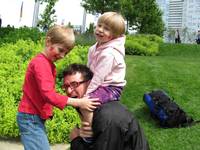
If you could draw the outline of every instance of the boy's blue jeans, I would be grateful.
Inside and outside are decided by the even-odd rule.
[[[21,141],[24,146],[24,149],[27,150],[50,150],[50,148],[44,125],[45,121],[41,119],[38,115],[34,115],[18,112],[17,117],[17,122],[19,129],[21,137]]]

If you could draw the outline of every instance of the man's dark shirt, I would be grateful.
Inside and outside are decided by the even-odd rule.
[[[93,122],[93,127],[92,125],[94,136],[93,135],[94,140],[95,141],[91,144],[86,143],[79,137],[73,140],[71,144],[71,150],[149,150],[149,146],[145,136],[138,122],[130,111],[118,101],[114,101],[102,105],[94,111]]]

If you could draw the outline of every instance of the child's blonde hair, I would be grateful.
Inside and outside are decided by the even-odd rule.
[[[46,35],[46,36],[50,41],[53,44],[61,44],[66,48],[69,50],[71,50],[74,46],[75,42],[75,38],[73,29],[72,28],[56,25],[52,27],[48,30],[48,31]]]
[[[125,22],[123,16],[116,12],[106,12],[100,16],[98,20],[98,23],[103,23],[110,27],[114,37],[118,37],[124,34],[125,32]]]

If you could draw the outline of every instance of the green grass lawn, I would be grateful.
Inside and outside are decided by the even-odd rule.
[[[200,121],[200,46],[196,48],[192,49],[188,48],[187,45],[175,45],[171,47],[173,45],[162,45],[160,55],[151,57],[143,56],[126,56],[127,72],[126,76],[127,84],[124,90],[122,97],[122,101],[133,113],[138,119],[145,132],[145,134],[148,139],[150,146],[151,150],[200,150],[200,124],[190,127],[185,128],[163,129],[159,127],[156,123],[151,117],[148,109],[143,101],[143,94],[150,91],[154,89],[162,89],[166,91],[170,96],[174,98],[177,103],[190,115],[196,120],[199,119]]]

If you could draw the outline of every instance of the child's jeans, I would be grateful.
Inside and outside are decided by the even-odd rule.
[[[111,86],[99,86],[96,90],[91,93],[89,93],[89,96],[92,98],[99,98],[100,102],[102,103],[106,103],[110,101],[112,101],[119,100],[119,99],[121,95],[121,93],[123,89],[123,87]]]
[[[27,150],[50,150],[50,148],[44,125],[45,121],[41,119],[38,115],[33,115],[25,113],[18,112],[17,117],[17,121],[19,129],[21,136],[21,141],[24,146],[24,149]]]

